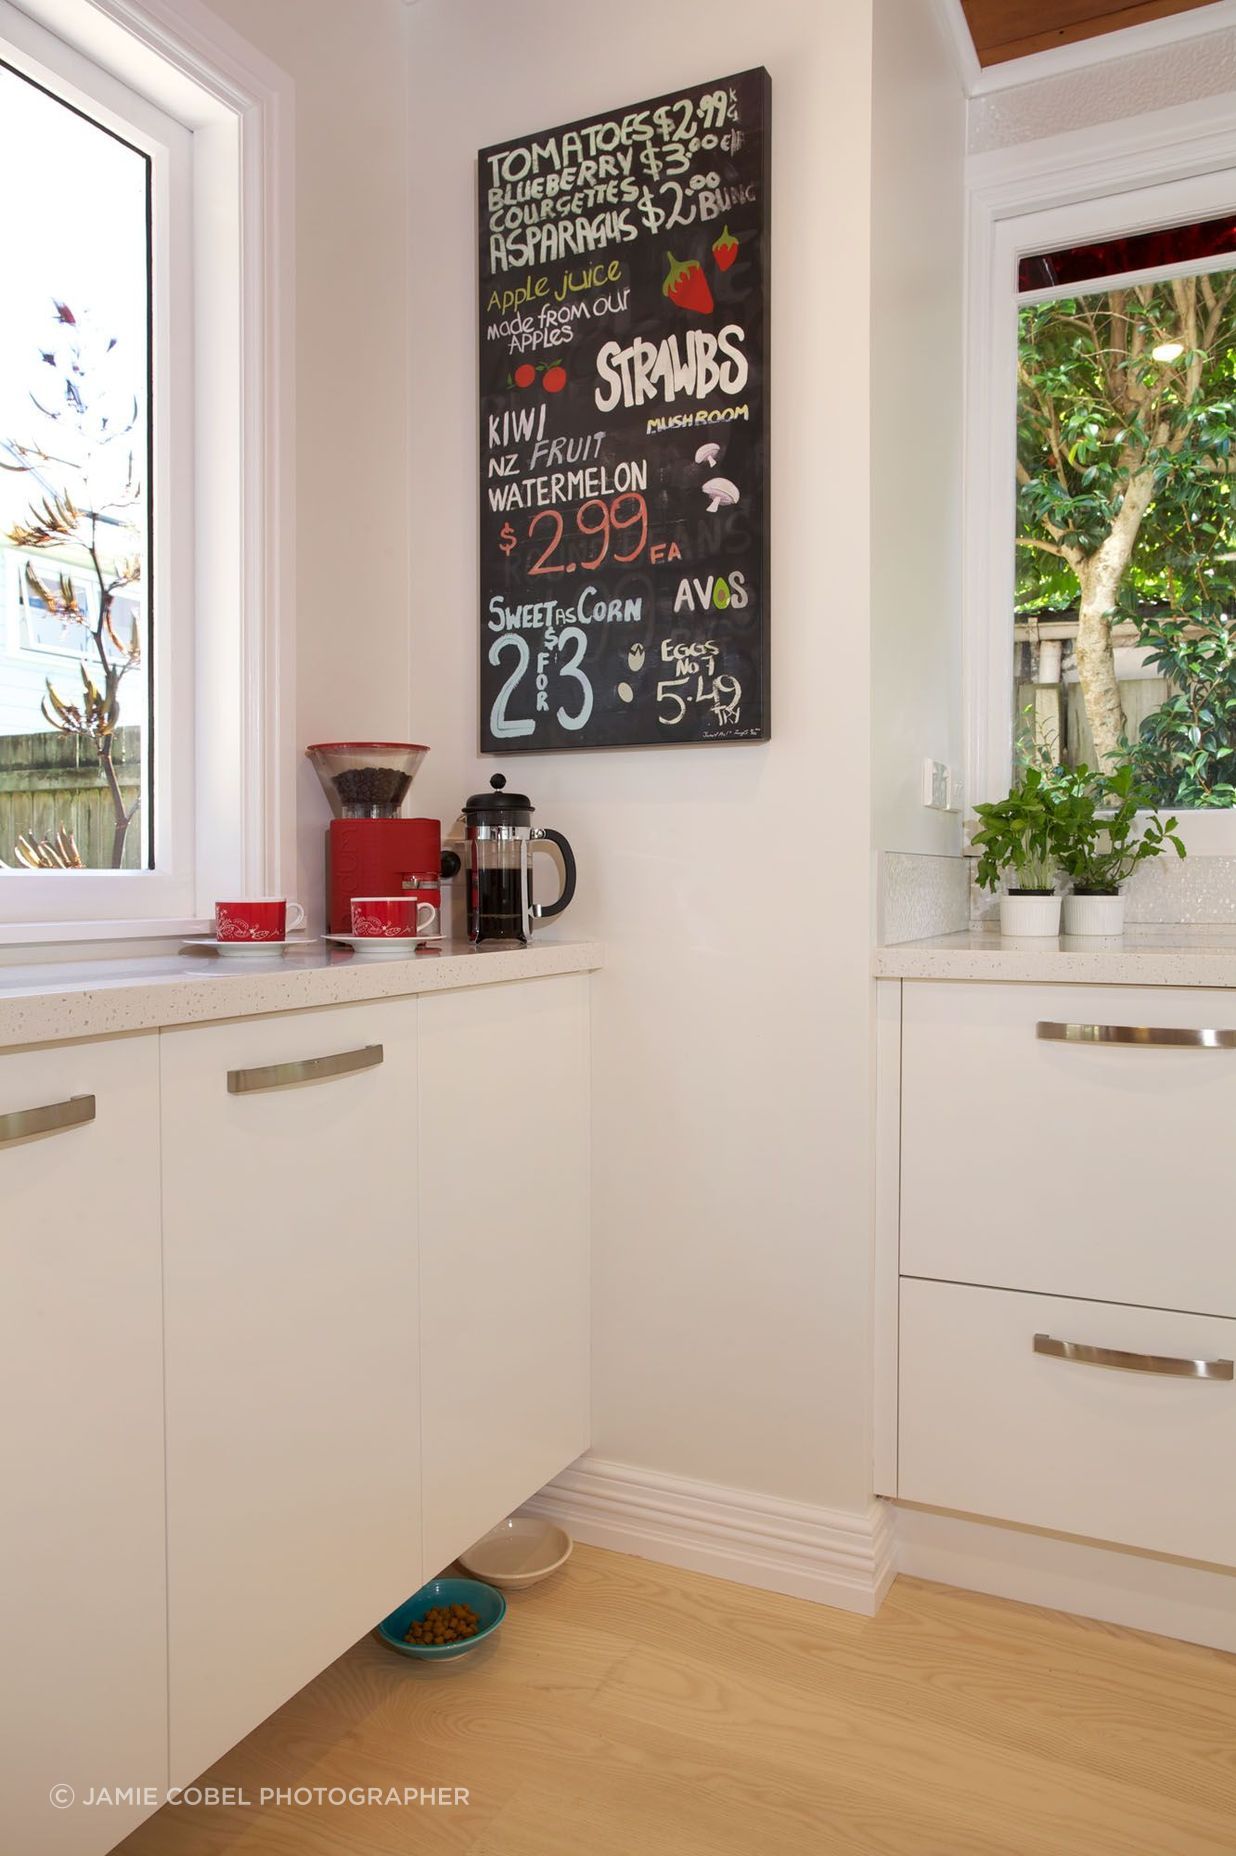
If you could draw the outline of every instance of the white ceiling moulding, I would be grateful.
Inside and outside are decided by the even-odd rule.
[[[1236,90],[1236,25],[1223,30],[1123,57],[972,98],[968,107],[968,148],[972,158],[1085,131],[1120,132],[1120,126],[1132,121],[1220,103],[1230,116],[1230,97]]]
[[[931,0],[934,10],[951,47],[962,89],[967,97],[973,95],[982,75],[982,71],[960,0]]]

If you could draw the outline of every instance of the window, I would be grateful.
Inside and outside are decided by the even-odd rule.
[[[1077,662],[1082,587],[1068,559],[1051,551],[1065,539],[1089,560],[1106,533],[1097,521],[1105,488],[1110,512],[1123,498],[1120,477],[1133,459],[1114,453],[1118,433],[1133,429],[1104,411],[1099,373],[1086,384],[1085,360],[1132,361],[1162,399],[1168,423],[1131,561],[1096,603],[1113,626],[1112,658],[1120,706],[1108,705],[1107,733],[1137,746],[1149,720],[1177,699],[1193,700],[1188,659],[1196,644],[1223,671],[1233,566],[1224,407],[1236,399],[1230,300],[1223,305],[1204,370],[1217,394],[1204,412],[1189,399],[1189,342],[1175,355],[1177,299],[1189,298],[1208,316],[1236,269],[1236,132],[1198,106],[1197,119],[1171,139],[1156,118],[1052,140],[972,157],[969,169],[964,510],[964,678],[968,801],[992,800],[1005,793],[1017,753],[1034,730],[1069,758],[1094,762],[1094,731]],[[1211,768],[1192,764],[1190,729],[1210,724],[1180,712],[1184,754],[1163,729],[1159,764],[1143,763],[1179,817],[1190,852],[1236,854],[1236,807]],[[1042,391],[1036,414],[1022,369],[1029,348],[1038,357],[1028,369],[1069,402],[1062,480],[1044,438]],[[1121,330],[1099,329],[1098,315],[1123,290]],[[1164,634],[1161,662],[1154,628],[1177,626]]]
[[[1023,256],[1018,324],[1016,578],[1014,602],[1014,730],[1051,758],[1094,767],[1129,762],[1156,803],[1173,808],[1228,808],[1236,804],[1236,446],[1236,220],[1229,216],[1074,249]]]
[[[0,582],[21,616],[0,654],[0,859],[20,867],[150,868],[152,861],[150,750],[153,722],[149,668],[156,641],[137,629],[135,591],[149,580],[152,519],[150,430],[151,314],[151,156],[15,69],[0,63],[0,172],[38,175],[37,235],[23,242],[21,261],[8,267],[0,308],[0,549],[14,558]],[[70,660],[52,667],[30,661],[41,654]]]
[[[292,453],[282,365],[289,332],[292,122],[287,78],[203,9],[168,0],[153,14],[108,0],[0,0],[0,154],[6,179],[7,258],[0,306],[0,944],[186,932],[201,927],[220,893],[279,893],[292,852],[288,661],[280,614],[292,610],[286,467]]]

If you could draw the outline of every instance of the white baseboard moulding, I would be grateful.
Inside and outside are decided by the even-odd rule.
[[[1236,1570],[1208,1566],[947,1512],[876,1499],[865,1513],[847,1513],[700,1481],[585,1455],[525,1505],[525,1511],[555,1520],[582,1542],[874,1617],[897,1572],[1236,1653]]]
[[[579,1541],[873,1617],[894,1577],[891,1519],[886,1502],[873,1501],[865,1513],[853,1514],[676,1476],[587,1455],[581,1458],[527,1504],[526,1511],[556,1520]]]
[[[897,1503],[892,1514],[897,1572],[1236,1653],[1236,1571],[972,1517]]]

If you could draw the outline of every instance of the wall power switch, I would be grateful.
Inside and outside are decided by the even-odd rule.
[[[953,810],[959,796],[959,783],[952,769],[945,763],[928,758],[924,760],[922,768],[922,802],[925,807],[943,812]]]

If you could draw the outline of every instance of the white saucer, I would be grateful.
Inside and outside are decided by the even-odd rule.
[[[442,935],[427,935],[388,937],[374,936],[330,935],[325,938],[332,942],[349,947],[355,953],[361,956],[375,959],[407,959],[413,957],[418,949],[429,942],[444,939]]]
[[[245,957],[250,958],[273,954],[282,954],[285,949],[312,946],[316,944],[315,938],[287,938],[260,942],[234,941],[222,941],[212,937],[183,941],[182,950],[205,949],[224,957]]]

